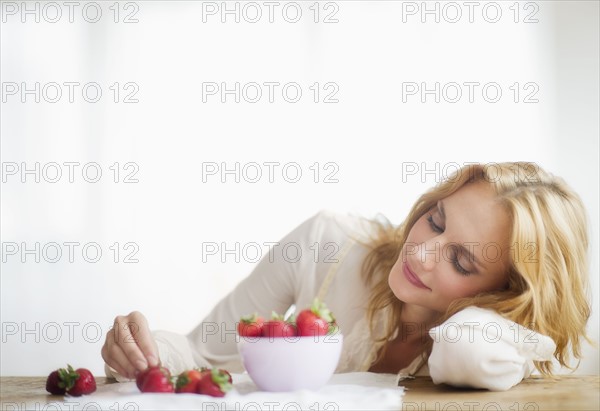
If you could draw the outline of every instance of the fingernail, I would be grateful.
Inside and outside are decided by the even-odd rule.
[[[137,360],[136,363],[136,365],[137,369],[142,370],[147,368],[147,365],[145,361],[141,360]]]
[[[151,355],[147,357],[148,363],[152,366],[156,366],[157,364],[157,360],[155,356]]]

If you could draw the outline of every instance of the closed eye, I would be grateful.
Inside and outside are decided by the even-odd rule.
[[[432,230],[438,233],[443,233],[444,231],[444,229],[438,226],[433,220],[432,214],[429,214],[427,218],[427,220],[429,223]]]
[[[451,261],[456,270],[462,275],[467,276],[471,274],[472,273],[462,267],[459,261],[458,254],[460,253],[455,249],[454,249],[451,257]]]
[[[467,276],[472,273],[462,267],[458,259],[458,252],[454,249],[451,258],[451,262],[458,273]],[[433,219],[433,215],[429,213],[427,220],[432,230],[437,233],[443,233],[444,229],[436,224]]]

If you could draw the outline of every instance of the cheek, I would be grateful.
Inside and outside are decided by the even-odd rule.
[[[437,276],[436,283],[437,290],[439,290],[439,296],[446,300],[451,300],[471,296],[477,293],[476,287],[473,282],[469,277],[465,277],[446,271],[452,268],[439,268],[445,272],[439,272]]]
[[[419,244],[427,240],[436,234],[432,232],[430,225],[423,216],[413,225],[407,237],[407,242]]]
[[[449,285],[448,286],[448,292],[452,294],[454,297],[459,298],[468,296],[472,294],[472,285],[471,285],[464,281],[458,281],[453,284]]]

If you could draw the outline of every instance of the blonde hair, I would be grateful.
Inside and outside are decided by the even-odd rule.
[[[468,183],[482,180],[491,184],[512,220],[510,265],[507,286],[504,290],[488,292],[454,301],[439,320],[438,324],[467,306],[475,306],[493,309],[508,319],[552,338],[556,344],[555,357],[561,365],[573,369],[568,365],[570,349],[574,358],[581,359],[581,338],[590,341],[584,330],[590,314],[587,279],[588,275],[586,216],[582,201],[561,179],[546,172],[534,163],[516,162],[515,163],[471,164],[463,167],[421,196],[413,206],[404,222],[396,227],[386,221],[371,220],[377,230],[368,245],[370,249],[362,265],[362,272],[366,283],[373,285],[367,309],[368,323],[376,346],[382,346],[375,363],[384,357],[388,342],[400,327],[400,318],[403,302],[397,299],[388,285],[388,274],[396,261],[413,225],[440,200],[452,194]],[[389,311],[381,338],[375,337],[377,313]],[[544,375],[552,375],[552,362],[535,362],[536,368]],[[423,349],[430,350],[431,342]]]

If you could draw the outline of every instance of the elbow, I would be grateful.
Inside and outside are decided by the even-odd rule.
[[[430,375],[435,384],[446,384],[459,387],[466,387],[496,391],[504,391],[508,390],[522,381],[528,368],[518,355],[513,356],[506,352],[502,353],[504,347],[496,346],[492,344],[481,344],[459,340],[455,342],[445,342],[435,343],[428,362]]]

